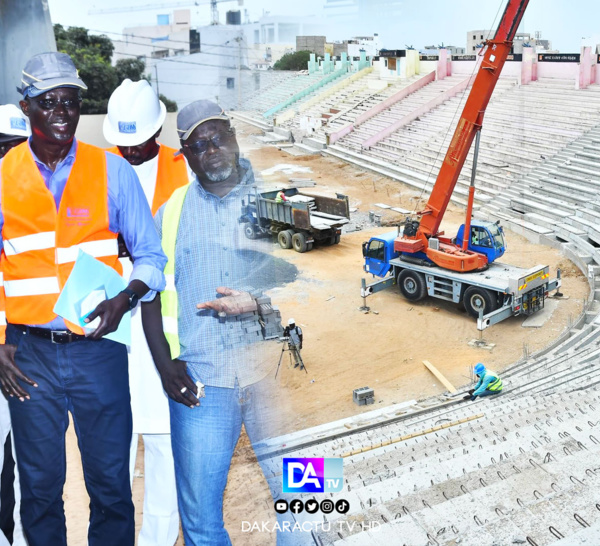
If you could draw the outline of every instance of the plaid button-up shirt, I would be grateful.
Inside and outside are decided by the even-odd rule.
[[[250,240],[245,237],[242,224],[238,223],[243,202],[255,181],[250,161],[240,158],[239,163],[244,173],[242,180],[229,194],[221,198],[205,190],[197,180],[190,186],[184,202],[178,230],[175,255],[175,282],[179,303],[178,325],[181,349],[180,359],[186,362],[193,375],[209,386],[233,388],[237,380],[241,388],[261,380],[276,365],[263,349],[264,345],[260,332],[247,333],[248,322],[233,320],[222,322],[213,311],[196,309],[196,304],[217,298],[216,288],[222,286],[250,292],[256,295],[276,284],[275,272],[269,252],[270,242],[263,240]],[[163,206],[156,214],[155,223],[162,238]]]

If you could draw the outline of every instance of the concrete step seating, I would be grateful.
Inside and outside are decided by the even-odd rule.
[[[354,123],[357,117],[404,88],[419,80],[424,74],[416,75],[406,79],[392,81],[388,82],[388,86],[380,91],[374,92],[367,88],[362,96],[358,97],[352,104],[350,108],[342,109],[339,115],[329,120],[327,124],[327,131],[338,129],[348,124]]]
[[[568,90],[569,99],[579,97],[569,102],[568,116],[536,103],[537,99],[543,100],[557,96],[557,90],[565,91],[565,87],[554,82],[542,81],[520,88],[514,86],[514,82],[506,82],[504,92],[493,96],[486,113],[478,167],[478,176],[481,180],[476,197],[483,195],[488,202],[505,187],[513,185],[515,173],[524,174],[540,167],[544,161],[556,155],[571,142],[600,121],[600,93],[596,90]],[[379,143],[370,150],[358,150],[358,142],[352,141],[353,135],[349,135],[337,144],[341,147],[345,146],[360,155],[376,158],[383,163],[391,163],[408,168],[435,179],[451,136],[448,132],[448,120],[452,118],[457,110],[458,98],[455,97]],[[572,177],[571,182],[576,185],[582,176],[594,178],[592,165],[571,161],[571,165],[563,165],[563,171]],[[469,184],[472,150],[457,185],[466,189]],[[527,107],[513,113],[515,101],[526,100]],[[538,198],[538,206],[520,211],[544,214],[544,207],[540,207]],[[463,199],[464,192],[457,191],[455,201],[460,203]],[[562,196],[557,187],[550,193],[560,200]],[[531,120],[524,115],[529,111],[533,111]],[[563,209],[559,208],[560,218],[564,218]],[[584,98],[594,102],[582,104]],[[548,172],[552,172],[553,166],[548,166]],[[369,159],[361,161],[369,165]]]
[[[293,118],[284,122],[283,126],[290,128],[296,128],[300,127],[301,117],[321,118],[325,124],[334,116],[339,116],[342,112],[350,109],[376,92],[374,89],[369,88],[369,82],[380,82],[379,75],[372,72],[360,78],[359,78],[338,91],[325,97],[316,104],[296,114]]]
[[[263,113],[287,100],[294,95],[329,76],[320,73],[310,74],[303,72],[292,72],[278,80],[266,88],[262,88],[254,93],[240,106],[239,111],[243,112],[249,117],[264,121]],[[335,83],[339,82],[339,79],[333,82]]]
[[[544,168],[530,171],[512,186],[520,191],[520,196],[512,200],[504,213],[517,216],[538,208],[534,211],[556,220],[554,228],[554,237],[550,236],[549,240],[573,242],[585,246],[584,252],[593,260],[596,253],[595,247],[600,246],[600,201],[597,197],[600,184],[600,157],[595,152],[600,142],[600,124],[587,131],[582,137],[571,143],[544,164]],[[561,202],[541,212],[540,208],[550,196]],[[564,210],[570,210],[570,214],[565,217]],[[481,214],[488,212],[485,205]]]
[[[354,131],[347,136],[340,140],[340,144],[356,150],[360,151],[362,142],[367,138],[373,135],[398,120],[409,114],[414,110],[426,103],[445,91],[458,84],[465,79],[462,75],[458,77],[454,76],[433,82],[409,95],[389,108],[358,126]]]
[[[331,515],[328,520],[335,522],[360,519],[393,526],[407,514],[423,535],[438,536],[443,527],[456,529],[449,537],[467,539],[471,534],[480,537],[480,528],[495,519],[511,516],[520,535],[538,539],[540,534],[539,521],[545,503],[562,503],[560,514],[590,509],[583,517],[590,524],[600,521],[600,512],[594,513],[594,505],[573,506],[581,495],[570,495],[575,488],[586,489],[600,484],[600,473],[596,469],[600,447],[590,438],[599,436],[597,413],[594,405],[574,407],[576,397],[553,395],[540,404],[540,397],[495,405],[485,413],[493,416],[494,424],[477,421],[435,433],[345,459],[345,473],[348,490],[342,495],[352,505],[349,514],[341,518]],[[578,530],[580,524],[573,525],[569,518],[556,517],[553,524],[563,536]],[[321,544],[347,543],[355,535],[341,537],[334,532],[320,534]],[[381,533],[372,533],[374,542],[369,542],[369,533],[361,532],[360,544],[380,544]],[[406,539],[403,528],[395,528],[389,536]],[[565,431],[581,429],[580,439]],[[517,516],[523,508],[527,518]],[[600,399],[597,395],[593,402],[597,405]],[[446,450],[449,444],[457,447]]]
[[[553,347],[510,366],[502,375],[506,392],[497,397],[489,397],[472,402],[445,403],[418,415],[410,415],[385,425],[299,449],[285,456],[328,457],[344,456],[344,491],[334,496],[347,499],[351,509],[344,517],[334,513],[323,517],[322,530],[315,532],[315,544],[328,545],[431,544],[555,544],[596,544],[600,539],[600,354],[600,324],[593,323],[573,330]],[[297,514],[297,522],[315,521],[313,516]],[[402,441],[392,440],[411,434],[415,435]],[[365,521],[365,529],[351,523]],[[347,457],[348,452],[358,449],[363,451]],[[374,521],[379,525],[378,530],[370,530]],[[596,266],[593,274],[600,273],[600,267]]]
[[[485,173],[488,158],[492,161],[500,159],[507,164],[503,169],[521,170],[531,165],[530,160],[535,157],[540,162],[539,156],[549,152],[550,148],[547,143],[552,142],[555,146],[558,139],[567,144],[566,139],[577,133],[563,131],[537,125],[524,124],[522,120],[513,121],[495,116],[494,111],[502,108],[503,97],[491,102],[486,115],[480,152],[479,172]],[[405,157],[397,148],[399,142],[402,143],[402,137],[399,132],[378,144],[375,148],[368,152],[388,160],[394,160],[398,163]],[[499,140],[503,142],[512,139],[522,139],[521,146],[512,150],[513,155],[509,152],[498,157],[503,146],[487,145],[486,138],[489,134],[494,136],[494,141]],[[403,131],[404,141],[412,142],[416,149],[414,153],[420,155],[423,151],[423,146],[418,138],[414,137],[416,130],[409,126]],[[419,124],[427,123],[437,113],[443,110],[448,114],[452,100],[429,115],[421,117]],[[529,151],[528,147],[532,142],[531,136],[532,130],[536,135],[540,144],[545,147]],[[436,152],[441,148],[445,150],[449,136],[442,142],[433,142]],[[443,129],[443,125],[431,126],[431,130],[438,136]],[[523,153],[526,149],[528,153],[527,161],[523,161]],[[468,161],[463,171],[468,170],[470,166]],[[498,182],[503,183],[503,175]],[[436,167],[442,162],[439,158]],[[544,133],[544,139],[539,138]],[[433,171],[437,174],[437,168]]]

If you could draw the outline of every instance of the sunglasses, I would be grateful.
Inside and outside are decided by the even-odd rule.
[[[77,99],[55,100],[57,99],[46,99],[34,100],[40,107],[42,109],[48,111],[55,110],[61,105],[66,109],[73,109],[79,106],[81,101],[78,97]]]
[[[220,148],[228,144],[235,134],[235,129],[231,127],[226,133],[219,133],[208,139],[201,139],[189,144],[184,144],[181,148],[186,148],[195,156],[200,156],[208,150],[211,144],[216,148]]]

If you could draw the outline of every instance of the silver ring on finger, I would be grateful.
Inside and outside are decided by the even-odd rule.
[[[187,387],[183,386],[185,387],[183,387],[180,389],[180,393],[183,394],[187,391]]]

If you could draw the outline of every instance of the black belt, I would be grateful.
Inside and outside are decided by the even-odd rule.
[[[23,333],[49,340],[53,343],[60,344],[64,344],[87,339],[86,336],[82,335],[76,334],[68,330],[60,330],[60,331],[17,324],[10,324],[19,330]]]

